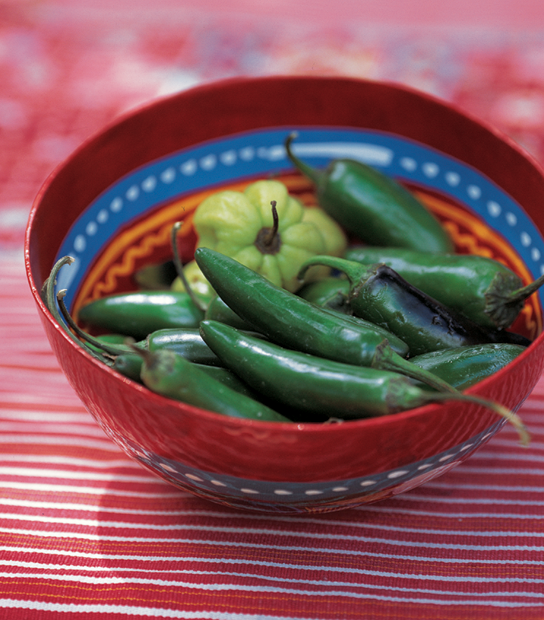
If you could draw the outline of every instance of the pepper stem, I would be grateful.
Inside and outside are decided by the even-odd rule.
[[[270,203],[271,207],[273,222],[273,227],[262,227],[256,237],[254,244],[262,254],[267,254],[274,255],[278,253],[282,246],[281,238],[279,232],[279,218],[276,206],[277,202],[273,199]]]
[[[291,161],[302,174],[311,180],[314,184],[318,184],[322,175],[322,173],[318,170],[301,161],[298,157],[293,154],[291,147],[292,141],[298,137],[298,132],[292,132],[287,136],[285,143],[286,154]]]
[[[386,339],[376,347],[376,351],[371,364],[373,368],[395,372],[419,381],[441,392],[460,394],[457,390],[448,383],[434,374],[404,359],[391,348],[388,341]]]
[[[42,288],[42,298],[47,308],[58,324],[71,339],[80,346],[84,346],[83,344],[68,327],[59,310],[55,293],[55,288],[57,281],[57,276],[60,270],[63,266],[72,264],[75,260],[72,256],[64,256],[56,262],[51,271],[50,275],[47,279]],[[96,359],[107,364],[108,360],[101,354],[85,346],[85,350]]]
[[[277,202],[273,199],[270,204],[271,204],[271,208],[273,220],[273,226],[269,229],[267,234],[263,241],[264,244],[271,247],[274,243],[274,241],[278,233],[279,223],[279,219],[276,206],[277,206]]]
[[[132,351],[134,353],[140,356],[146,366],[150,369],[159,363],[159,354],[148,349],[139,347],[136,343],[129,343],[128,345]]]
[[[428,394],[428,402],[450,400],[450,399],[474,403],[490,409],[511,423],[518,433],[521,445],[527,446],[530,442],[530,435],[524,423],[518,415],[506,407],[496,402],[481,397],[460,393],[454,395],[443,393]]]
[[[327,255],[316,255],[306,260],[302,265],[298,273],[297,278],[302,281],[308,269],[314,265],[322,265],[327,266],[342,272],[345,274],[352,287],[359,283],[361,278],[368,270],[368,266],[345,259]]]
[[[544,274],[532,282],[527,285],[516,290],[506,296],[504,302],[506,306],[515,305],[526,300],[526,299],[540,288],[544,283]]]
[[[60,310],[67,324],[79,338],[110,355],[116,356],[124,354],[132,351],[131,347],[120,345],[115,346],[101,341],[82,330],[75,322],[68,311],[64,302],[64,298],[66,294],[66,289],[62,289],[57,294],[57,299]]]
[[[175,222],[171,231],[171,243],[173,256],[173,260],[176,270],[176,272],[182,283],[192,302],[200,311],[205,312],[206,308],[194,292],[189,284],[184,272],[177,244],[177,235],[182,226],[182,222]]]

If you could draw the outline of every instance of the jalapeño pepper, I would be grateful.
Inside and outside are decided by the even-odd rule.
[[[528,443],[529,436],[521,420],[513,413],[500,405],[481,398],[459,393],[431,393],[417,387],[410,380],[395,373],[341,363],[286,349],[280,346],[262,341],[233,328],[213,321],[203,321],[200,328],[204,339],[225,364],[256,390],[281,403],[285,403],[304,410],[325,413],[341,419],[348,419],[386,415],[432,403],[450,399],[477,403],[488,407],[512,422],[517,429],[523,443]]]
[[[258,332],[263,334],[270,340],[285,347],[329,359],[359,366],[376,366],[375,357],[378,347],[387,349],[393,358],[401,361],[408,353],[409,349],[399,337],[373,323],[317,306],[275,285],[259,274],[231,258],[207,248],[197,248],[195,258],[206,277],[225,302]],[[407,362],[402,367],[402,373],[427,383],[440,390],[454,390],[445,382]]]
[[[204,312],[196,307],[190,296],[186,292],[164,291],[153,291],[131,292],[112,295],[91,302],[82,307],[79,312],[79,319],[84,323],[93,327],[130,336],[138,340],[142,339],[152,332],[164,328],[197,327],[204,316]]]
[[[287,139],[285,145],[288,157],[300,172],[315,184],[316,195],[319,206],[348,231],[357,236],[360,240],[371,244],[418,249],[428,252],[453,252],[453,243],[445,230],[425,206],[414,195],[393,179],[373,168],[358,161],[347,159],[338,159],[331,162],[326,170],[318,170],[309,166],[293,154],[291,144],[297,134],[291,134]]]
[[[466,346],[457,348],[432,352],[410,358],[412,363],[437,375],[459,390],[464,390],[487,377],[497,372],[513,360],[526,349],[522,346],[504,343],[488,343],[479,345]]]
[[[140,354],[143,359],[141,378],[144,384],[155,393],[204,409],[232,417],[279,422],[289,422],[289,419],[261,403],[233,389],[218,381],[196,366],[170,350],[162,350],[154,353],[136,348],[135,352]]]
[[[272,283],[264,277],[233,259],[208,248],[198,248],[195,252],[195,258],[205,276],[228,306],[258,332],[291,348],[296,348],[342,361],[359,365],[370,365],[376,346],[386,339],[397,353],[405,357],[408,353],[408,347],[401,339],[383,329],[365,321],[355,322],[336,313],[329,312]]]
[[[536,291],[544,282],[544,275],[525,286],[521,278],[503,264],[493,259],[476,255],[466,255],[448,254],[432,256],[425,252],[395,248],[380,248],[367,246],[350,248],[343,256],[347,259],[366,264],[385,263],[413,285],[450,308],[455,310],[485,327],[501,329],[507,328],[514,322],[528,297]]]
[[[198,328],[174,329],[163,329],[154,331],[143,340],[136,342],[131,342],[127,337],[116,334],[108,334],[95,337],[82,330],[73,320],[64,304],[61,296],[59,300],[59,307],[67,323],[75,333],[92,350],[107,354],[115,359],[113,366],[123,374],[135,379],[139,378],[138,359],[140,367],[142,359],[132,350],[136,347],[154,352],[163,349],[169,349],[180,355],[189,361],[203,365],[220,366],[220,361],[206,344],[200,335]]]
[[[150,352],[154,352],[163,349],[168,349],[172,350],[186,359],[194,363],[216,366],[221,366],[220,360],[217,357],[204,341],[201,336],[198,328],[189,328],[185,329],[167,329],[157,330],[149,335],[146,340],[146,346]]]
[[[213,321],[202,321],[200,328],[203,338],[226,366],[251,386],[271,399],[300,409],[346,419],[369,416],[384,415],[414,406],[420,393],[407,378],[395,373],[346,364],[287,349],[278,345],[257,339],[229,326]]]
[[[438,350],[488,342],[508,342],[515,340],[524,341],[523,337],[497,330],[488,330],[456,313],[410,284],[386,264],[378,264],[368,267],[355,262],[333,257],[322,256],[312,258],[305,262],[299,274],[301,278],[306,269],[316,264],[328,265],[345,273],[351,285],[349,301],[353,314],[372,322],[394,333],[408,344],[411,356]]]

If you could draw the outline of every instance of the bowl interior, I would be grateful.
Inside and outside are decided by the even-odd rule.
[[[257,178],[275,177],[284,182],[292,193],[308,205],[317,204],[312,185],[292,169],[286,157],[283,143],[290,130],[296,130],[299,135],[293,151],[312,165],[323,168],[332,158],[349,157],[374,166],[404,183],[421,198],[446,228],[455,242],[457,252],[479,254],[501,260],[528,282],[544,272],[544,243],[541,233],[521,206],[492,181],[473,167],[414,141],[384,132],[339,128],[309,128],[295,127],[250,131],[216,140],[171,154],[129,173],[102,192],[74,222],[59,248],[56,259],[68,254],[75,258],[74,265],[59,274],[58,289],[67,289],[67,302],[75,315],[82,304],[111,293],[134,288],[133,273],[143,266],[171,259],[170,232],[174,221],[183,220],[181,248],[186,261],[192,257],[196,241],[192,225],[192,216],[196,207],[210,193],[227,188],[240,190]],[[535,295],[528,303],[513,328],[534,339],[542,330],[541,305]]]

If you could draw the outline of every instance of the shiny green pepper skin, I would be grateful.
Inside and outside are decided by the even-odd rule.
[[[147,335],[159,329],[168,328],[176,328],[197,327],[204,316],[204,312],[197,308],[188,294],[184,292],[162,291],[153,291],[131,292],[112,295],[90,302],[81,308],[79,312],[79,321],[95,328],[126,335],[138,340],[144,339]]]
[[[370,366],[377,346],[385,340],[389,341],[391,348],[402,356],[408,355],[408,348],[402,340],[389,332],[365,321],[360,321],[317,306],[275,285],[259,274],[231,258],[208,248],[197,248],[195,258],[205,276],[228,306],[257,331],[278,344],[324,357],[357,365]]]
[[[192,362],[197,368],[219,382],[236,391],[250,397],[255,398],[255,393],[234,373],[222,366],[215,366],[207,364]],[[124,376],[142,384],[141,375],[143,364],[142,356],[134,352],[129,352],[118,355],[113,362],[112,368],[120,373]],[[219,364],[219,357],[218,359],[200,337],[203,346],[207,348],[211,357],[212,355]],[[170,349],[172,350],[177,353],[176,349]]]
[[[395,271],[383,263],[368,266],[335,257],[322,256],[309,259],[303,266],[299,275],[303,275],[306,269],[316,264],[329,266],[345,273],[350,283],[349,304],[354,315],[377,324],[395,334],[409,345],[410,357],[427,352],[489,342],[515,342],[524,345],[526,339],[515,334],[497,330],[488,330],[453,311],[410,284]]]
[[[347,159],[333,160],[325,170],[318,170],[306,164],[292,153],[291,144],[295,136],[291,134],[286,141],[286,151],[290,160],[301,173],[314,183],[317,201],[320,207],[347,230],[362,241],[373,245],[399,247],[417,249],[426,252],[453,252],[453,243],[445,229],[423,204],[414,195],[393,179],[373,168],[358,161]]]
[[[450,308],[466,316],[475,322],[485,327],[503,329],[510,327],[523,307],[526,299],[544,282],[544,278],[540,278],[525,288],[521,278],[500,262],[484,256],[448,254],[432,256],[425,252],[395,248],[367,247],[352,247],[343,255],[346,259],[366,264],[384,263],[393,269],[410,283]]]
[[[524,351],[525,347],[513,344],[501,343],[489,343],[485,344],[468,346],[428,353],[413,357],[410,361],[417,366],[435,374],[459,390],[465,390],[476,383],[497,372],[513,360]]]
[[[273,401],[311,412],[324,414],[341,419],[351,419],[386,415],[432,402],[432,394],[417,387],[407,378],[393,372],[346,364],[295,351],[255,338],[232,327],[213,321],[202,321],[200,328],[203,338],[227,367],[239,376],[254,389]]]
[[[290,422],[289,419],[250,397],[246,396],[218,381],[187,360],[172,351],[166,349],[149,354],[144,359],[141,372],[141,378],[144,384],[152,391],[166,397],[186,403],[190,405],[232,417],[263,421]]]
[[[149,351],[154,352],[163,349],[168,349],[172,350],[189,361],[203,365],[222,366],[221,362],[204,341],[201,336],[198,328],[188,328],[184,329],[165,329],[157,330],[149,335],[146,340],[146,347]]]

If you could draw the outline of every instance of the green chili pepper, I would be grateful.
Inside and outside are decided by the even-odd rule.
[[[228,387],[210,376],[195,365],[170,350],[161,350],[153,353],[135,348],[135,352],[140,354],[143,359],[141,374],[142,381],[152,391],[166,397],[227,416],[255,420],[282,422],[290,422],[290,420],[263,404]]]
[[[446,231],[425,206],[414,195],[393,179],[375,169],[360,162],[348,159],[333,160],[325,170],[318,170],[309,166],[292,153],[291,144],[297,134],[291,134],[287,139],[285,145],[288,157],[300,172],[315,184],[318,205],[324,210],[349,232],[357,236],[361,240],[370,244],[418,249],[427,252],[453,252],[453,244]]]
[[[204,365],[221,365],[220,361],[203,340],[197,328],[173,329],[165,329],[157,330],[148,335],[146,339],[138,342],[127,342],[127,336],[108,334],[95,337],[85,332],[75,323],[65,307],[63,300],[59,298],[59,306],[66,321],[75,333],[93,350],[105,353],[115,358],[114,367],[122,373],[133,378],[139,377],[139,372],[136,368],[134,348],[147,349],[152,352],[163,349],[169,349],[180,355],[191,362]],[[127,355],[128,359],[123,358]]]
[[[520,277],[500,262],[484,256],[448,254],[432,256],[424,252],[394,248],[356,247],[348,250],[343,257],[347,259],[366,264],[385,263],[413,285],[450,308],[463,314],[477,323],[489,328],[506,329],[514,322],[528,297],[544,284],[544,275],[525,287]]]
[[[240,329],[249,330],[252,328],[242,319],[218,296],[210,301],[205,313],[205,318],[211,320],[216,320]]]
[[[291,421],[302,422],[325,422],[328,416],[322,416],[314,412],[306,412],[296,408],[291,403],[287,403],[272,402],[268,395],[260,393],[252,388],[235,373],[223,366],[215,366],[200,364],[193,364],[200,370],[219,382],[236,391],[248,397],[252,398],[273,409]]]
[[[202,365],[221,366],[221,362],[205,342],[202,338],[198,328],[188,328],[186,329],[170,329],[158,330],[150,334],[145,341],[145,348],[152,352],[162,349],[169,349],[175,352],[191,362]],[[252,333],[255,337],[264,338],[261,334]]]
[[[143,342],[127,345],[125,336],[123,342],[123,347],[130,350],[114,356],[112,367],[126,377],[142,384],[141,375],[143,360],[141,354],[135,353],[132,348],[136,346],[145,349],[150,339],[149,351],[153,352],[163,349],[169,349],[188,360],[200,370],[216,380],[241,393],[255,398],[255,393],[234,373],[220,365],[221,361],[202,339],[198,329],[194,329],[188,334],[179,334],[180,330],[159,330],[150,335],[149,339]],[[97,340],[107,342],[108,338],[98,337]]]
[[[126,352],[128,353],[123,353],[114,358],[112,367],[122,375],[139,383],[142,383],[141,378],[141,371],[143,363],[141,356],[132,352]]]
[[[305,284],[297,293],[301,297],[319,306],[331,309],[340,312],[349,313],[349,306],[347,302],[350,286],[348,279],[333,277],[328,277],[318,281]],[[214,318],[207,316],[205,318]]]
[[[410,359],[412,363],[437,375],[459,390],[464,390],[487,377],[495,373],[512,361],[526,349],[522,346],[503,343],[490,343],[478,345],[466,346],[453,349],[432,352],[414,357]]]
[[[361,366],[377,365],[374,360],[377,349],[385,347],[394,359],[399,358],[399,364],[408,353],[408,347],[399,337],[372,323],[317,306],[282,288],[275,285],[262,276],[233,259],[208,248],[197,248],[195,258],[203,272],[214,288],[229,306],[255,329],[277,344],[328,359]],[[402,373],[427,383],[439,390],[454,390],[445,381],[406,362],[402,367]]]
[[[79,315],[80,321],[93,327],[117,333],[121,333],[139,340],[156,330],[166,328],[197,327],[204,316],[204,312],[196,307],[188,294],[184,292],[164,291],[143,291],[111,295],[91,302],[81,308]]]
[[[528,441],[528,434],[522,422],[514,413],[495,403],[469,395],[445,393],[430,393],[415,386],[406,378],[395,373],[345,364],[286,349],[277,345],[259,340],[228,326],[212,321],[202,321],[200,328],[204,339],[225,364],[256,390],[280,402],[288,403],[301,409],[331,414],[340,419],[347,419],[387,415],[431,403],[451,399],[483,404],[509,420],[516,426],[524,443]]]
[[[300,347],[308,352],[322,351],[324,357],[329,356],[358,365],[370,365],[375,347],[387,338],[392,348],[403,357],[409,352],[406,344],[392,334],[365,321],[355,322],[337,313],[329,312],[272,283],[264,277],[233,259],[209,248],[198,248],[195,252],[195,258],[206,277],[228,306],[254,329],[273,340],[292,348]]]
[[[303,277],[305,270],[316,264],[322,264],[339,270],[346,274],[351,286],[349,303],[354,315],[375,323],[397,335],[408,344],[411,356],[438,350],[488,342],[507,342],[518,337],[507,332],[486,329],[449,309],[410,284],[384,263],[370,266],[334,257],[322,256],[312,258],[305,262],[298,276]]]
[[[401,403],[402,397],[409,398],[420,393],[407,378],[391,372],[350,365],[291,350],[250,336],[228,325],[206,320],[201,323],[200,330],[204,339],[225,365],[255,389],[273,400],[305,410],[345,419],[375,415],[385,415],[405,408]]]
[[[149,351],[155,352],[161,349],[168,349],[172,350],[186,359],[194,363],[217,366],[221,366],[221,362],[204,341],[201,336],[198,328],[187,328],[185,329],[167,329],[157,330],[149,335],[146,340],[146,345]]]
[[[227,369],[221,366],[214,366],[202,363],[192,362],[198,369],[225,385],[245,395],[255,397],[255,393],[234,373]],[[112,368],[120,373],[124,376],[142,384],[141,376],[141,372],[143,365],[143,360],[140,354],[132,352],[127,352],[120,354],[114,358]],[[221,363],[219,359],[204,342],[199,336],[203,346],[208,350],[208,356],[213,358],[219,364]],[[171,350],[179,354],[175,345]],[[170,348],[166,345],[163,349]],[[160,350],[160,348],[153,350]]]

